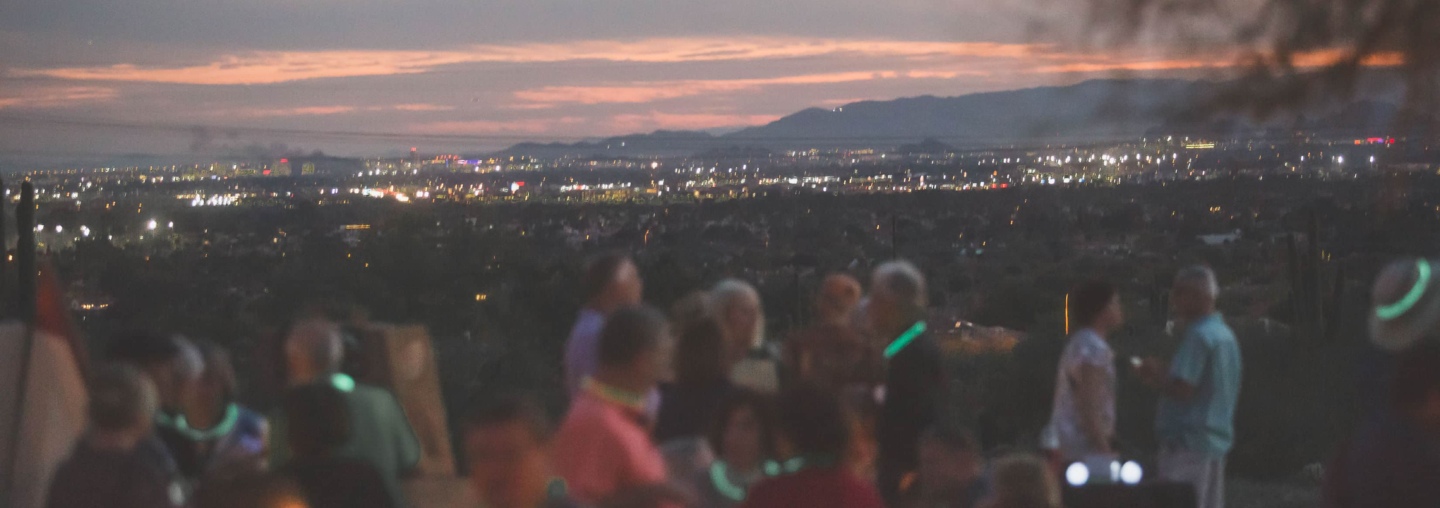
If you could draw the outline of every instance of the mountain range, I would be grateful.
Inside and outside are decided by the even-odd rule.
[[[1387,102],[1369,101],[1319,108],[1259,123],[1237,114],[1213,115],[1196,114],[1224,84],[1214,82],[1167,79],[1097,79],[1069,85],[980,93],[951,97],[924,96],[881,101],[860,101],[831,109],[807,108],[766,124],[723,134],[691,131],[660,131],[572,143],[520,143],[500,152],[505,155],[605,157],[689,155],[703,153],[753,153],[761,151],[819,147],[870,147],[887,149],[928,140],[956,146],[976,147],[1056,141],[1070,142],[1105,141],[1159,134],[1220,135],[1276,128],[1363,130],[1383,129],[1399,110]]]
[[[1210,82],[1160,79],[1122,80],[1090,80],[1073,85],[980,93],[951,97],[924,96],[883,101],[859,101],[831,109],[807,108],[766,124],[719,135],[693,131],[660,131],[572,143],[520,143],[500,152],[506,155],[526,155],[548,157],[564,155],[591,156],[685,155],[717,150],[768,149],[851,146],[893,146],[929,139],[969,146],[1042,140],[1095,141],[1142,135],[1183,111],[1214,86]]]

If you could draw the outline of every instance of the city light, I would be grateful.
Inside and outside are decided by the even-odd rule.
[[[158,225],[156,220],[153,219],[148,222],[146,226],[147,230],[153,230],[157,229]]]

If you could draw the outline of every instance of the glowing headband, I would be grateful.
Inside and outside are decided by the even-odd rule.
[[[1431,267],[1428,261],[1424,259],[1420,259],[1416,262],[1418,274],[1415,282],[1407,293],[1399,300],[1394,303],[1376,307],[1376,315],[1379,319],[1387,321],[1395,319],[1403,315],[1414,307],[1424,295],[1429,284],[1431,275]]]

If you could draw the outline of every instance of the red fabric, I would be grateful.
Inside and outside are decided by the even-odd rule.
[[[81,335],[70,314],[70,301],[54,266],[48,258],[41,258],[36,290],[36,312],[34,324],[36,330],[52,334],[63,339],[69,349],[82,376],[88,372],[88,355]]]
[[[854,474],[843,468],[816,468],[778,477],[761,483],[750,491],[742,507],[751,508],[884,508],[884,504],[875,488],[859,479]]]

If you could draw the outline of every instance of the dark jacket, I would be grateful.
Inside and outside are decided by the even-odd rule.
[[[1384,411],[1360,426],[1355,435],[1341,450],[1327,469],[1324,488],[1325,506],[1329,508],[1350,508],[1392,506],[1440,507],[1440,441],[1424,432],[1391,411]]]
[[[172,476],[153,456],[152,447],[139,447],[131,451],[100,450],[91,446],[83,438],[77,445],[71,455],[57,470],[52,479],[46,506],[50,508],[166,508],[178,506],[181,501],[179,487]]]
[[[880,492],[890,504],[898,503],[899,483],[905,473],[915,470],[918,463],[918,442],[921,433],[936,421],[941,403],[947,399],[948,389],[941,350],[930,334],[922,334],[888,360],[884,401],[877,424],[877,442],[879,453],[877,464]]]
[[[678,438],[705,436],[713,422],[721,404],[735,389],[728,379],[720,378],[713,382],[695,385],[671,383],[660,386],[660,405],[654,432],[655,443],[663,443]]]
[[[365,461],[354,459],[330,458],[307,458],[295,458],[283,470],[294,478],[304,491],[311,508],[395,508],[379,472]]]

